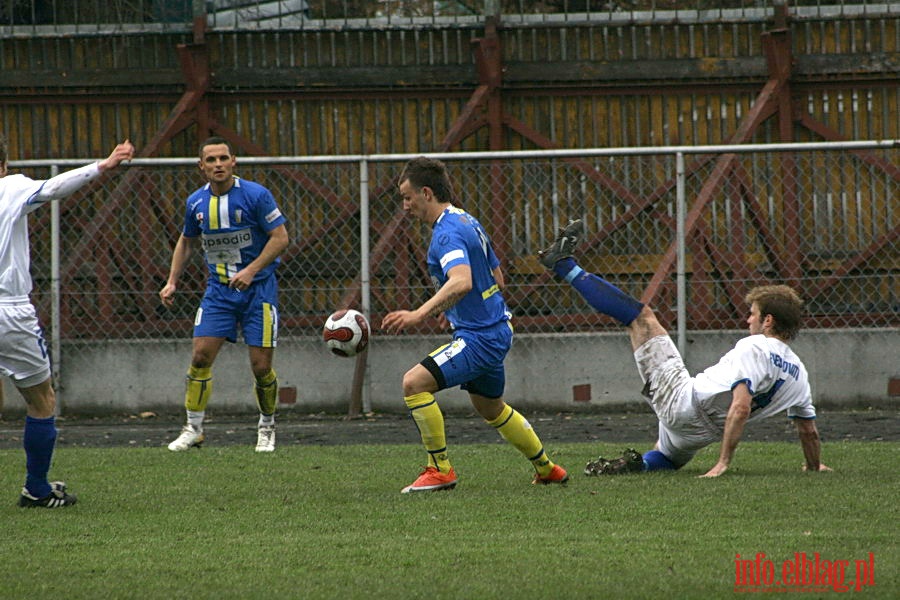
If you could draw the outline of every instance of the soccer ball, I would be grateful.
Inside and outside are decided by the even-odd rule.
[[[370,330],[369,324],[364,315],[355,310],[349,309],[337,310],[327,318],[323,331],[323,339],[332,353],[344,357],[352,357],[366,349],[369,340]]]

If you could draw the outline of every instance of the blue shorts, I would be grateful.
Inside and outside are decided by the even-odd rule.
[[[231,342],[236,342],[238,325],[240,325],[245,343],[250,346],[273,348],[277,345],[278,320],[277,309],[278,286],[276,277],[272,276],[264,280],[253,283],[246,291],[238,291],[216,281],[209,281],[194,322],[194,337],[213,337],[224,338]]]
[[[453,341],[433,351],[421,363],[434,377],[440,390],[460,385],[463,390],[489,398],[499,398],[503,396],[505,385],[505,372],[503,362],[511,346],[513,334],[512,326],[507,320],[492,327],[475,331],[471,330],[456,330]]]

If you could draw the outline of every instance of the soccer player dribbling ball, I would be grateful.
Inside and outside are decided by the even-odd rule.
[[[432,352],[405,374],[402,382],[404,401],[418,428],[427,453],[427,465],[415,481],[402,489],[401,494],[449,489],[456,486],[458,479],[448,457],[443,416],[434,396],[437,391],[458,385],[469,393],[470,401],[477,412],[531,462],[536,472],[532,482],[536,484],[566,483],[568,476],[564,469],[550,460],[533,428],[521,414],[503,401],[505,382],[504,360],[514,338],[510,312],[503,297],[504,276],[488,236],[477,219],[452,203],[453,195],[445,165],[440,161],[420,156],[408,162],[398,180],[403,209],[411,216],[431,226],[433,231],[427,254],[427,267],[436,288],[435,294],[415,310],[397,310],[386,314],[380,326],[390,334],[421,324],[426,318],[444,316],[453,329],[453,341]]]

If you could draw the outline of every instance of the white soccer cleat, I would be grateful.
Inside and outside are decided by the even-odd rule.
[[[275,448],[275,425],[270,426],[262,426],[258,428],[258,433],[257,444],[255,450],[257,452],[274,452]]]
[[[183,428],[179,436],[167,446],[169,450],[175,452],[187,451],[194,446],[200,446],[205,439],[205,437],[201,429],[195,427],[187,423]]]

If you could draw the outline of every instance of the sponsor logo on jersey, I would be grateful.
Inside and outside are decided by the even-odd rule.
[[[249,247],[252,243],[252,235],[250,229],[242,229],[242,230],[224,233],[214,234],[202,234],[202,241],[203,247],[207,252],[224,249],[237,249]]]
[[[273,210],[264,217],[267,223],[271,223],[280,217],[281,213],[279,209],[277,207]]]

